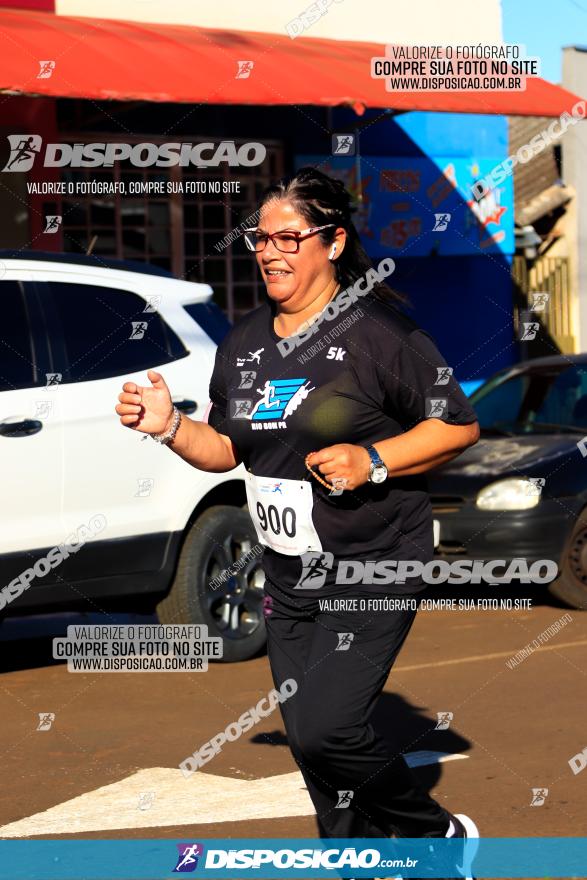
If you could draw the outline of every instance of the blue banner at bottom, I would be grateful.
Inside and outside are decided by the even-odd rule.
[[[587,878],[587,837],[558,838],[485,838],[465,842],[452,839],[410,838],[394,839],[241,839],[43,840],[0,840],[0,880],[156,880],[190,874],[195,878],[304,878],[447,878],[460,877],[493,878]]]

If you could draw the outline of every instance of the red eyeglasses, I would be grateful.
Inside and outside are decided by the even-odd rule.
[[[248,249],[255,252],[259,252],[263,251],[267,244],[268,240],[271,240],[275,248],[279,251],[285,253],[295,253],[299,252],[300,241],[311,235],[330,227],[337,225],[332,223],[317,227],[312,227],[299,231],[281,231],[271,234],[261,231],[257,228],[247,229],[243,231],[244,240]]]

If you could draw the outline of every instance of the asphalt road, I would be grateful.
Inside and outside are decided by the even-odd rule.
[[[55,625],[23,620],[3,624],[3,673],[0,679],[1,755],[4,783],[0,791],[0,838],[116,838],[311,837],[317,836],[311,805],[288,749],[278,710],[231,743],[190,779],[182,777],[178,764],[261,699],[273,687],[266,656],[238,664],[212,664],[206,673],[68,673],[65,664],[51,661],[48,634]],[[568,761],[587,746],[585,727],[585,681],[587,670],[587,616],[546,600],[521,610],[420,611],[377,707],[374,723],[409,755],[429,751],[450,756],[440,763],[434,755],[414,772],[448,810],[471,814],[485,836],[583,836],[587,771],[573,773]],[[565,626],[515,666],[510,659],[567,614]],[[439,713],[453,713],[448,729],[436,729]],[[542,805],[532,805],[533,789],[549,789]],[[48,730],[39,730],[39,713],[54,713]]]

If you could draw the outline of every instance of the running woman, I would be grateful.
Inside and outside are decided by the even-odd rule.
[[[378,584],[373,563],[427,562],[433,559],[433,523],[425,472],[454,458],[480,438],[476,415],[431,337],[400,309],[403,299],[382,282],[394,261],[383,261],[375,273],[351,219],[350,197],[341,182],[309,167],[265,191],[258,226],[244,232],[245,242],[256,258],[268,299],[236,324],[217,349],[206,421],[194,421],[174,410],[168,387],[159,372],[148,371],[151,387],[125,382],[116,410],[124,426],[153,435],[192,465],[206,471],[225,472],[244,462],[249,510],[264,549],[265,607],[269,659],[276,688],[291,677],[299,684],[295,696],[280,704],[289,744],[315,806],[320,836],[341,838],[478,836],[474,823],[467,816],[451,814],[421,788],[398,749],[390,746],[370,723],[370,716],[416,615],[415,601],[391,612],[353,611],[340,601],[325,609],[323,600],[383,596],[412,599],[426,587],[421,577]]]

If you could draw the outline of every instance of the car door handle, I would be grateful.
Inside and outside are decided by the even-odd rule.
[[[0,435],[8,437],[22,437],[34,434],[40,431],[43,427],[43,423],[40,420],[24,418],[17,421],[11,421],[5,420],[0,423]]]
[[[177,407],[177,409],[187,414],[191,414],[197,410],[198,405],[196,401],[185,399],[178,400],[172,399],[172,403]]]

